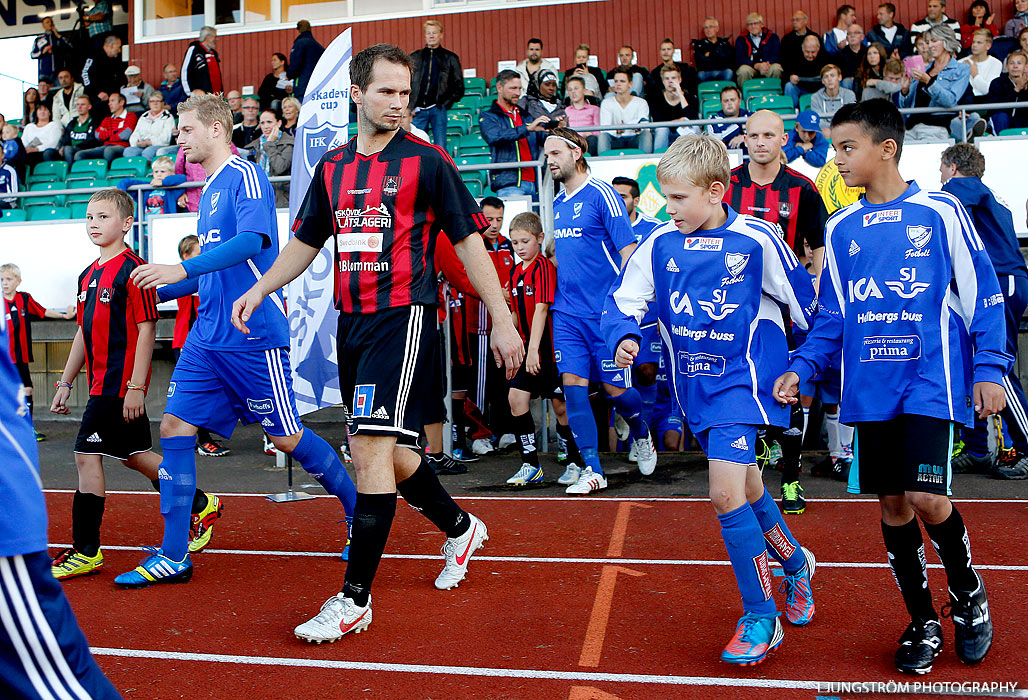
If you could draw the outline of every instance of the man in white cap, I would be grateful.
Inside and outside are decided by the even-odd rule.
[[[141,77],[141,68],[137,65],[129,65],[125,71],[127,85],[121,88],[121,92],[125,97],[127,110],[138,116],[147,110],[149,98],[154,90],[152,86],[144,82]]]

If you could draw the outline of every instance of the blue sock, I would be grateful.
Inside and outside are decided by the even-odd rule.
[[[722,527],[721,532],[736,578],[745,611],[764,616],[773,616],[778,612],[772,594],[771,574],[767,559],[767,553],[761,529],[753,510],[748,503],[728,513],[717,515]]]
[[[646,425],[650,425],[657,396],[657,385],[655,381],[654,385],[646,386],[636,383],[635,388],[640,395],[642,407],[641,416]]]
[[[646,436],[648,429],[646,423],[642,417],[643,402],[639,392],[634,388],[630,388],[615,398],[611,396],[611,400],[619,414],[624,417],[630,428],[630,440],[635,440]]]
[[[598,455],[598,435],[595,421],[589,400],[588,387],[582,386],[564,385],[564,391],[568,421],[585,465],[592,468],[594,473],[603,474]]]
[[[159,473],[161,510],[165,523],[164,537],[161,548],[165,556],[174,561],[179,562],[183,560],[188,552],[189,534],[191,518],[191,507],[196,488],[195,436],[175,436],[160,439],[163,456]]]
[[[806,563],[804,555],[799,544],[790,531],[777,504],[766,489],[761,498],[756,502],[750,504],[758,522],[767,546],[767,552],[782,564],[786,573],[793,574],[801,570]]]
[[[357,491],[355,486],[335,450],[323,439],[308,428],[304,428],[301,436],[291,456],[331,494],[340,500],[347,516],[352,517],[354,511]]]

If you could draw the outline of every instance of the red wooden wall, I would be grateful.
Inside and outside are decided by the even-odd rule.
[[[744,31],[744,17],[756,7],[764,15],[766,24],[780,36],[791,30],[790,19],[794,9],[803,8],[811,15],[810,28],[822,33],[834,25],[835,10],[841,0],[815,0],[806,3],[781,0],[702,2],[698,0],[610,0],[606,1],[471,12],[438,16],[445,26],[444,45],[460,55],[464,67],[477,67],[479,77],[493,77],[498,59],[523,59],[526,40],[535,35],[544,41],[544,56],[560,55],[563,66],[569,65],[576,45],[587,42],[605,70],[614,65],[617,47],[626,43],[635,47],[641,64],[650,68],[657,62],[658,46],[663,37],[671,37],[682,50],[686,61],[691,61],[690,38],[702,35],[699,27],[714,6],[724,34],[734,36]],[[270,69],[270,55],[277,51],[287,55],[296,34],[294,29],[220,36],[217,45],[227,86],[258,85]],[[421,26],[426,17],[353,23],[354,50],[376,43],[388,41],[411,51],[423,45]],[[187,40],[135,44],[130,47],[131,62],[142,66],[144,80],[159,85],[162,66],[168,62],[181,63]],[[925,0],[893,0],[897,8],[897,21],[908,26],[924,16]],[[878,0],[850,2],[858,8],[858,17],[866,31],[873,23]],[[314,27],[314,35],[325,46],[347,25]],[[963,20],[971,0],[950,0],[948,15]],[[992,4],[1000,27],[1012,14],[1012,3]]]

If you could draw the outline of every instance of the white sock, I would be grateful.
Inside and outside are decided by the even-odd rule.
[[[838,427],[839,433],[839,438],[844,451],[852,451],[853,438],[854,434],[854,427],[840,423]]]
[[[802,429],[802,435],[804,440],[806,439],[806,435],[809,422],[810,407],[802,407],[803,418]]]
[[[837,410],[835,413],[825,413],[825,422],[828,435],[828,443],[831,457],[840,457],[844,456],[840,435],[839,414]]]

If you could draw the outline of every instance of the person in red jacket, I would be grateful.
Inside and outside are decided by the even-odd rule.
[[[129,140],[137,122],[137,116],[126,109],[125,97],[120,93],[111,93],[108,98],[108,103],[111,115],[105,118],[96,130],[96,136],[103,145],[97,148],[77,150],[73,159],[78,160],[90,158],[103,158],[109,162],[120,156],[129,145]]]

